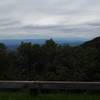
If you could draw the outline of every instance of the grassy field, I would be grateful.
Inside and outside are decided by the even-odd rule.
[[[60,94],[61,93],[53,94],[42,94],[38,96],[33,96],[32,94],[21,92],[0,92],[0,100],[100,100],[100,95],[98,94],[66,94],[68,93],[64,94],[66,93],[62,93]]]

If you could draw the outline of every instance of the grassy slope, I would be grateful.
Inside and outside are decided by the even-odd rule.
[[[17,92],[0,92],[0,100],[100,100],[100,96],[98,93],[97,95],[93,94],[94,95],[90,94],[63,94],[65,93],[59,94],[46,94],[37,96],[33,96],[27,93]]]

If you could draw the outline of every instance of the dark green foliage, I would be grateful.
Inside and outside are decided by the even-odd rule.
[[[100,93],[97,94],[95,93],[90,94],[92,93],[59,93],[61,92],[55,93],[51,93],[36,95],[31,94],[28,92],[13,92],[10,91],[6,92],[0,92],[0,100],[100,100]]]
[[[52,39],[45,41],[45,44],[41,45],[28,43],[24,43],[22,42],[19,46],[16,51],[8,51],[5,45],[1,43],[0,46],[0,79],[3,80],[46,80],[65,81],[100,81],[100,55],[99,48],[100,44],[96,44],[98,45],[98,47],[87,45],[85,47],[85,44],[81,46],[73,47],[66,45],[59,45],[55,43]],[[87,43],[89,44],[95,44],[93,42],[91,43]]]

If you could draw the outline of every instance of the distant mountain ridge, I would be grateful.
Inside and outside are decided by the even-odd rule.
[[[82,46],[88,47],[86,46],[90,47],[93,47],[100,48],[100,37],[97,37],[93,39],[82,44]]]
[[[4,39],[0,40],[0,43],[4,43],[8,48],[13,48],[11,49],[15,48],[14,49],[18,47],[21,43],[22,42],[31,42],[33,44],[40,44],[40,45],[44,44],[46,40],[49,40],[47,39],[5,39],[3,40]],[[58,44],[62,44],[60,45],[67,44],[68,44],[72,46],[76,46],[81,44],[85,41],[81,40],[77,40],[65,39],[52,39]]]

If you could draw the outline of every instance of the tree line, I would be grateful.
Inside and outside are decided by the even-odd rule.
[[[4,43],[0,43],[0,80],[34,80],[57,81],[100,81],[100,50],[99,46],[98,48],[86,46],[74,46],[74,47],[67,45],[60,45],[56,43],[51,39],[50,40],[46,40],[44,44],[42,45],[37,44],[33,44],[29,42],[26,43],[22,42],[15,51],[9,50],[7,48]]]

